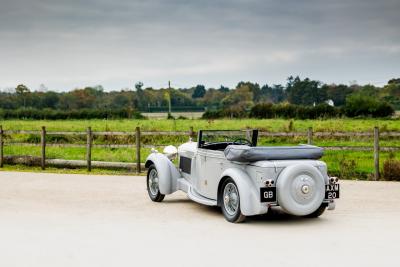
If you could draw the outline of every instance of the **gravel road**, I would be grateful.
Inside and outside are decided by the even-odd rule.
[[[154,203],[149,200],[145,188],[145,178],[133,176],[73,175],[8,172],[0,172],[0,266],[75,266],[236,266],[399,266],[400,240],[400,183],[390,182],[366,182],[342,181],[342,192],[335,211],[328,211],[318,219],[302,219],[278,213],[250,218],[243,224],[227,223],[218,209],[199,205],[188,200],[185,194],[179,192],[169,196],[161,203]]]

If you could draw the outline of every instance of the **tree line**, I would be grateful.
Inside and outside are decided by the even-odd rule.
[[[223,116],[231,117],[250,116],[258,117],[291,116],[295,114],[315,114],[314,110],[322,110],[321,106],[325,106],[329,104],[330,108],[324,108],[326,114],[333,116],[371,116],[378,117],[391,115],[395,109],[400,109],[400,78],[390,80],[386,85],[379,87],[370,84],[364,85],[327,84],[316,80],[290,76],[285,84],[263,85],[250,82],[239,82],[234,89],[223,86],[216,88],[207,88],[203,85],[198,85],[188,88],[160,88],[144,87],[143,83],[139,82],[133,88],[116,91],[107,91],[101,86],[79,88],[66,92],[60,92],[45,90],[31,90],[23,84],[18,85],[15,89],[0,92],[0,117],[7,118],[51,118],[55,119],[76,118],[140,118],[140,112],[167,111],[170,102],[173,111],[186,111],[207,110],[208,117]],[[289,110],[283,112],[284,107]]]

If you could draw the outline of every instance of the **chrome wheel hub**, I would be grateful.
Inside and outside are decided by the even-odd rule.
[[[159,190],[159,180],[157,171],[154,169],[152,169],[149,174],[148,182],[148,186],[151,194],[154,196],[155,196],[158,194]]]
[[[303,185],[301,189],[302,193],[307,194],[309,193],[309,186],[307,185]]]
[[[224,207],[227,213],[232,216],[235,215],[239,208],[239,195],[238,190],[235,184],[231,183],[228,183],[225,187],[223,193]]]
[[[224,198],[224,202],[225,204],[229,203],[229,199],[230,200],[228,195],[227,194]]]

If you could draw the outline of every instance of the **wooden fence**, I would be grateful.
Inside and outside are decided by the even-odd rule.
[[[188,131],[141,131],[140,127],[136,127],[134,132],[93,131],[89,126],[86,132],[60,131],[46,131],[46,127],[42,126],[40,131],[24,130],[4,130],[0,124],[0,167],[3,167],[5,157],[4,152],[4,136],[16,134],[31,134],[40,136],[40,144],[15,142],[8,142],[7,144],[23,146],[41,146],[40,167],[45,170],[47,164],[58,166],[62,166],[81,167],[86,166],[88,171],[91,171],[93,163],[95,167],[109,167],[113,168],[126,167],[136,169],[136,173],[140,173],[143,167],[140,156],[141,148],[158,147],[162,147],[166,145],[157,145],[141,144],[141,137],[147,135],[182,136],[194,137],[196,134],[191,126]],[[369,151],[373,151],[374,155],[374,173],[375,179],[379,179],[379,151],[399,151],[400,147],[380,147],[379,143],[380,137],[400,137],[400,132],[379,132],[379,128],[375,127],[371,132],[314,132],[311,127],[305,132],[275,132],[259,131],[259,137],[307,137],[307,144],[313,144],[313,137],[325,138],[332,137],[373,137],[373,144],[370,146],[322,146],[327,150]],[[115,148],[128,147],[135,148],[136,158],[136,163],[108,162],[97,162],[92,161],[92,147]],[[46,146],[69,147],[86,147],[86,163],[81,160],[46,159]],[[49,135],[86,135],[86,144],[46,144],[46,138]],[[96,136],[135,136],[135,144],[93,144],[93,137]],[[248,130],[237,130],[232,134],[242,134]],[[214,133],[218,134],[218,130]]]

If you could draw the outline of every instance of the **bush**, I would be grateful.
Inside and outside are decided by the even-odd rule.
[[[167,118],[169,120],[175,120],[175,117],[169,112],[168,111]]]
[[[383,176],[385,180],[392,181],[400,181],[400,160],[396,160],[393,156],[388,159],[384,161],[383,168]]]
[[[221,110],[207,110],[207,111],[203,113],[202,118],[205,119],[217,119],[223,117],[222,114]]]
[[[339,175],[341,179],[354,179],[357,175],[355,168],[356,170],[357,165],[355,161],[356,160],[348,160],[343,157],[340,161],[339,164]]]
[[[381,101],[369,96],[359,95],[352,95],[346,98],[346,103],[344,109],[345,115],[349,117],[371,116],[372,117],[386,117],[394,115],[394,110],[392,106],[385,102]]]
[[[273,104],[269,103],[262,103],[254,106],[250,111],[249,117],[258,118],[273,118],[275,117],[275,113]]]
[[[289,118],[306,119],[329,118],[333,117],[337,117],[342,114],[340,109],[325,104],[321,104],[316,106],[311,106],[285,105],[279,104],[275,105],[268,103],[262,103],[256,105],[252,108],[250,112],[249,117],[260,118],[278,118],[276,117],[291,119]]]
[[[77,119],[118,119],[123,118],[142,119],[146,118],[142,114],[136,111],[129,109],[113,109],[109,110],[105,109],[90,109],[70,110],[66,111],[62,110],[44,109],[18,109],[14,110],[0,110],[0,118],[5,119],[45,119],[54,120]]]
[[[241,107],[236,107],[238,108],[229,108],[217,110],[209,110],[204,113],[203,112],[202,118],[205,119],[209,119],[228,118],[243,118],[248,117],[248,113],[245,109]]]

